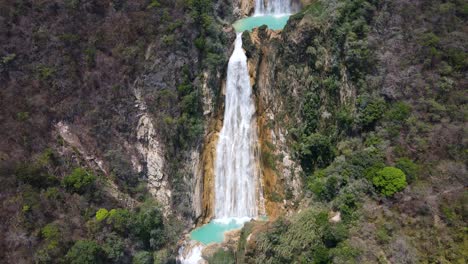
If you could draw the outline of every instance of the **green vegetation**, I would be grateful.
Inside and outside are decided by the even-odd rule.
[[[410,183],[417,179],[420,170],[419,166],[414,163],[414,162],[407,158],[401,158],[396,161],[396,163],[395,167],[396,167],[401,170],[405,173],[407,182]]]
[[[138,251],[133,258],[132,263],[135,264],[152,264],[153,262],[153,257],[151,253],[146,251]]]
[[[391,196],[395,193],[400,191],[404,189],[407,185],[405,173],[401,170],[397,168],[393,167],[386,167],[376,173],[372,180],[373,183],[379,191],[379,192],[385,196]]]
[[[348,236],[347,228],[344,224],[338,223],[329,223],[327,212],[316,208],[310,208],[294,217],[289,221],[282,219],[277,220],[269,225],[267,233],[258,234],[257,241],[257,246],[247,256],[247,263],[330,263],[335,255],[341,257],[344,262],[352,261],[354,254],[343,243]]]
[[[88,240],[79,240],[73,245],[66,255],[66,259],[68,263],[75,264],[95,264],[104,263],[104,253],[102,249],[96,242]]]
[[[208,263],[231,264],[232,264],[236,263],[234,253],[231,251],[220,248],[210,257],[207,259]]]
[[[132,220],[131,227],[132,231],[139,240],[143,243],[143,247],[147,249],[159,249],[166,241],[163,222],[162,214],[159,209],[152,207],[142,207]]]
[[[41,233],[42,237],[46,240],[47,244],[47,249],[51,250],[59,246],[59,243],[61,239],[61,234],[58,226],[54,224],[49,224],[42,228]]]
[[[96,213],[96,219],[99,223],[100,222],[104,220],[109,216],[109,212],[108,210],[104,208],[100,208]]]
[[[63,186],[69,190],[70,191],[75,192],[81,194],[92,190],[95,184],[96,180],[96,176],[95,176],[90,172],[82,168],[77,168],[73,170],[73,172],[69,175],[65,176],[62,182]]]

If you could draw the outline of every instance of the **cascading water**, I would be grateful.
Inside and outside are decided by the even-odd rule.
[[[215,168],[215,217],[219,219],[222,218],[256,217],[258,213],[257,204],[257,179],[255,155],[255,148],[257,140],[256,126],[254,117],[255,111],[247,65],[247,58],[242,48],[242,34],[238,33],[236,39],[234,52],[230,58],[228,66],[226,90],[224,121],[217,146]]]
[[[179,251],[178,261],[184,264],[197,264],[202,262],[202,251],[206,244],[223,242],[224,232],[242,227],[245,222],[262,214],[264,210],[261,183],[258,176],[256,155],[257,139],[257,126],[255,122],[255,107],[252,97],[252,90],[247,63],[247,58],[242,47],[242,33],[238,33],[236,37],[234,51],[229,60],[226,83],[226,89],[224,122],[219,137],[216,150],[215,171],[215,200],[214,213],[215,219],[209,223],[192,231],[190,235],[191,240],[186,240]],[[266,24],[272,29],[276,30],[284,27],[291,12],[291,0],[256,0],[255,16],[237,21],[233,26],[237,32],[242,32]]]
[[[228,64],[224,120],[217,144],[215,166],[215,220],[191,232],[191,238],[199,243],[187,242],[179,251],[179,261],[184,264],[196,264],[202,260],[201,253],[203,246],[200,242],[206,245],[215,242],[222,242],[224,232],[234,229],[241,228],[246,221],[258,216],[257,198],[263,203],[262,196],[257,185],[258,180],[257,165],[255,151],[257,140],[255,117],[255,109],[247,64],[247,58],[242,48],[242,32],[236,35],[235,47]]]
[[[291,12],[291,0],[267,0],[269,1],[261,0],[256,0],[255,4],[255,14],[256,16],[265,15],[279,15],[290,14]]]

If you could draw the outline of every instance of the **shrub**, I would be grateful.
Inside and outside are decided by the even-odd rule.
[[[360,253],[358,249],[354,248],[347,243],[345,242],[339,244],[337,247],[330,250],[330,255],[333,260],[333,263],[347,263],[351,264],[354,263],[358,263],[356,259],[359,254]]]
[[[163,219],[162,214],[159,209],[155,207],[151,207],[147,208],[143,207],[135,216],[132,223],[132,231],[135,236],[140,240],[145,248],[150,249],[159,249],[165,242],[164,230]]]
[[[116,234],[116,233],[113,232],[106,235],[105,242],[102,247],[104,252],[106,253],[108,259],[112,260],[112,263],[121,263],[121,261],[124,256],[125,243],[124,243],[123,239]]]
[[[364,97],[360,97],[358,100],[360,105],[359,110],[359,121],[363,128],[371,128],[382,116],[384,112],[385,108],[385,104],[384,100]]]
[[[2,64],[6,65],[13,61],[16,57],[16,54],[12,53],[2,57],[1,62]]]
[[[91,173],[82,168],[77,168],[69,175],[68,175],[64,178],[62,182],[64,187],[68,189],[70,191],[82,194],[88,191],[93,188],[96,180],[96,177]]]
[[[315,133],[310,135],[303,138],[299,144],[298,149],[299,154],[301,159],[301,164],[303,168],[306,172],[310,171],[315,168],[320,168],[324,167],[330,163],[333,159],[335,154],[330,141],[329,137],[323,135],[319,133]]]
[[[348,236],[347,227],[342,223],[333,224],[327,223],[324,228],[322,238],[323,242],[327,248],[333,248],[337,246],[341,241],[345,240]]]
[[[344,108],[339,110],[336,116],[337,121],[337,125],[339,129],[345,133],[346,133],[352,128],[354,120],[354,118],[351,111],[348,109]]]
[[[131,215],[129,211],[125,209],[112,209],[111,211],[110,209],[107,219],[107,223],[111,225],[114,230],[122,234],[128,233],[127,232],[128,226],[130,222]]]
[[[75,243],[70,249],[67,253],[65,257],[67,263],[74,264],[95,264],[104,263],[105,258],[104,253],[102,249],[95,241],[85,240],[80,240]]]
[[[311,263],[318,264],[325,264],[330,263],[329,249],[324,246],[320,244],[313,249],[312,258],[313,258],[313,262]]]
[[[411,182],[416,179],[419,172],[419,166],[409,159],[404,157],[397,160],[396,165],[396,167],[400,169],[405,173],[407,181],[410,182]]]
[[[60,197],[60,193],[59,188],[55,187],[50,187],[46,189],[45,193],[45,197],[46,197],[51,200],[58,200]]]
[[[58,183],[58,179],[54,176],[49,174],[45,168],[36,163],[32,164],[25,164],[27,163],[21,165],[17,168],[15,173],[18,180],[24,183],[26,183],[38,188],[44,188],[52,186]]]
[[[60,230],[57,225],[53,224],[49,224],[42,228],[41,233],[42,237],[47,241],[47,249],[53,249],[57,247],[58,247],[61,235]]]
[[[375,187],[385,196],[391,196],[395,193],[404,189],[407,185],[405,173],[401,170],[397,168],[393,167],[386,167],[381,170],[377,172],[375,176],[373,177],[372,181]]]
[[[228,250],[222,249],[224,248],[220,248],[209,258],[208,259],[208,263],[217,263],[228,264],[232,264],[236,263],[235,258],[235,256],[233,252]]]
[[[148,6],[147,5],[147,9],[151,9],[155,8],[160,7],[160,5],[159,1],[155,0],[151,0]]]
[[[104,220],[109,216],[109,212],[108,210],[104,208],[100,208],[96,213],[96,217],[95,215],[97,221],[100,222]]]
[[[134,264],[152,264],[153,262],[153,257],[151,253],[147,251],[138,251],[134,256],[132,262]]]
[[[18,112],[17,115],[17,120],[24,122],[24,121],[28,120],[30,116],[29,113],[30,112]]]
[[[387,120],[392,121],[398,122],[399,123],[404,122],[409,116],[411,112],[411,110],[410,106],[403,102],[398,102],[393,105],[391,109],[387,112],[385,116]]]

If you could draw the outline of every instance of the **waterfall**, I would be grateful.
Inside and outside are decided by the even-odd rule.
[[[229,61],[228,67],[226,89],[224,121],[220,134],[216,150],[215,171],[215,218],[250,217],[256,217],[258,213],[257,204],[257,177],[255,151],[257,140],[257,136],[255,120],[255,108],[252,96],[252,90],[247,65],[247,58],[242,48],[242,34],[238,33],[236,38],[234,51]]]
[[[263,15],[278,15],[291,14],[291,0],[256,0],[255,3],[255,14],[256,16]]]

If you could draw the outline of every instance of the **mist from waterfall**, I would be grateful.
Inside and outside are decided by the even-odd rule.
[[[291,0],[256,0],[255,3],[255,13],[253,13],[257,16],[262,15],[280,15],[291,14],[292,10],[291,11],[292,7]]]
[[[255,151],[257,140],[257,136],[255,118],[255,109],[247,64],[247,58],[242,48],[242,34],[238,33],[236,38],[234,51],[229,61],[227,74],[226,87],[224,122],[220,133],[216,151],[215,170],[215,219],[231,218],[254,217],[258,216],[257,199],[257,177]]]

